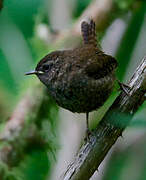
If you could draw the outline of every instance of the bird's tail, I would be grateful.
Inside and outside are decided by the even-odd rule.
[[[94,46],[95,47],[97,47],[96,32],[95,22],[91,19],[89,23],[85,21],[82,22],[81,27],[82,34],[83,38],[84,44],[90,44]]]

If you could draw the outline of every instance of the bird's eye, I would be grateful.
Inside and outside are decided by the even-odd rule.
[[[53,64],[52,63],[50,64],[44,64],[42,68],[43,68],[43,72],[44,70],[45,72],[50,70]]]

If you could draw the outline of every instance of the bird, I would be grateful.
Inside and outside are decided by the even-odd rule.
[[[35,74],[40,80],[47,88],[50,96],[55,100],[58,105],[74,113],[86,113],[86,125],[87,123],[86,134],[88,135],[90,131],[89,128],[89,113],[95,110],[102,106],[112,92],[116,78],[115,72],[118,64],[116,59],[110,55],[108,55],[102,51],[97,42],[96,35],[96,26],[94,20],[90,19],[89,21],[83,21],[81,24],[81,32],[83,40],[83,44],[73,49],[61,50],[55,51],[48,54],[39,61],[35,69],[35,70],[26,73],[26,75],[30,75]]]

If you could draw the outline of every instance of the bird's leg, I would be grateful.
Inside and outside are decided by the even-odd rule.
[[[91,133],[89,129],[89,112],[87,112],[86,115],[86,135],[88,141],[89,139],[89,137]]]
[[[118,83],[120,87],[120,90],[122,90],[129,96],[130,96],[129,91],[131,87],[126,84],[122,83],[118,80]]]

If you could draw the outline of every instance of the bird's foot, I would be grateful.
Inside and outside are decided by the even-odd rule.
[[[85,141],[90,141],[90,138],[91,132],[87,127],[86,132]]]
[[[120,87],[120,90],[123,90],[126,94],[126,95],[130,96],[129,91],[131,88],[131,87],[126,84],[122,83],[118,80],[118,83]]]

